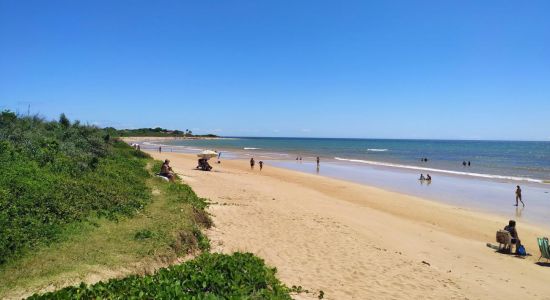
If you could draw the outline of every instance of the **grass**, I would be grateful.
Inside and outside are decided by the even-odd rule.
[[[46,121],[36,116],[21,117],[8,111],[0,112],[0,243],[0,298],[19,298],[32,295],[37,299],[94,298],[124,299],[128,297],[143,299],[159,298],[228,299],[290,299],[289,290],[275,278],[275,269],[268,268],[261,259],[249,254],[236,253],[232,255],[209,254],[210,242],[201,230],[211,226],[212,222],[206,211],[207,201],[198,197],[189,186],[179,183],[166,182],[151,175],[161,167],[146,154],[112,138],[112,129],[101,129],[70,121],[63,113],[58,121]],[[200,253],[199,258],[153,273],[159,268],[178,262],[182,256]],[[53,291],[58,291],[39,296],[42,292]],[[96,285],[86,285],[99,281]]]
[[[121,276],[133,273],[143,274],[153,271],[156,267],[163,266],[176,261],[176,257],[208,249],[208,240],[200,233],[200,228],[210,226],[211,222],[204,210],[197,208],[198,203],[203,206],[204,201],[196,196],[189,187],[181,184],[172,184],[152,177],[147,183],[152,192],[152,202],[132,217],[123,217],[115,221],[107,218],[91,218],[84,222],[72,224],[62,233],[61,242],[42,247],[18,260],[6,264],[0,267],[0,298],[27,295],[48,288],[58,288],[84,281],[90,282],[112,276]]]

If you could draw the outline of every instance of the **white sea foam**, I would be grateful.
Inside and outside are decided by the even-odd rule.
[[[245,150],[258,150],[262,148],[247,147],[242,148]]]
[[[387,149],[382,149],[374,148],[370,148],[368,149],[367,150],[367,151],[376,152],[385,152],[389,150]]]
[[[483,178],[496,179],[518,181],[522,181],[538,183],[545,183],[545,181],[540,179],[536,179],[524,177],[508,176],[488,174],[464,172],[448,170],[431,168],[408,165],[406,165],[389,163],[372,161],[356,159],[351,159],[336,157],[334,157],[335,160],[353,162],[379,166],[400,168],[405,169],[434,172],[449,174],[467,176],[478,177]]]

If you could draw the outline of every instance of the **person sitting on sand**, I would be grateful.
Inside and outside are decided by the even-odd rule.
[[[422,180],[426,180],[423,174],[421,174],[419,180],[424,181]]]
[[[255,161],[253,157],[250,159],[250,165],[251,169],[254,169]]]
[[[174,177],[174,173],[171,167],[169,166],[170,160],[166,159],[161,168],[159,175],[165,177],[166,177],[171,181],[172,181]]]
[[[512,238],[511,242],[516,246],[516,253],[521,245],[521,242],[518,236],[516,228],[516,224],[515,220],[510,220],[508,225],[504,227],[504,230],[508,231],[510,234]]]
[[[431,181],[432,178],[431,177],[428,173],[426,176],[426,180],[429,181]]]
[[[525,205],[523,201],[522,200],[522,191],[519,185],[518,184],[515,192],[516,196],[516,202],[515,206],[518,206],[518,199],[522,204],[524,208],[525,206]]]

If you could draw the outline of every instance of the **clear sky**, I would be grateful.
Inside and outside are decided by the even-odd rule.
[[[299,1],[207,1],[98,1],[50,1],[0,0],[0,108],[26,113],[29,103],[32,112],[54,119],[63,111],[71,118],[98,125],[122,128],[161,127],[236,136],[285,136],[550,140],[550,1],[449,1]]]

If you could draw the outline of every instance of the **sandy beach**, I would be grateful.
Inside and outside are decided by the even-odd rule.
[[[495,230],[502,228],[507,222],[506,218],[476,212],[359,184],[267,166],[260,172],[257,165],[255,170],[251,170],[246,160],[230,160],[214,165],[214,172],[195,171],[196,157],[188,154],[148,152],[156,159],[170,158],[174,171],[202,197],[209,198],[213,203],[209,209],[214,218],[215,228],[209,233],[214,251],[229,253],[236,251],[247,251],[255,253],[277,268],[281,279],[289,286],[298,285],[311,291],[324,291],[326,299],[455,299],[517,298],[550,299],[550,286],[546,283],[550,272],[550,264],[536,265],[539,254],[536,237],[550,234],[545,229],[518,223],[519,235],[531,256],[524,259],[498,253],[486,246],[487,242],[494,243]],[[297,298],[316,296],[301,294]]]

